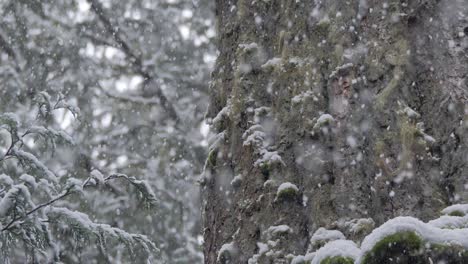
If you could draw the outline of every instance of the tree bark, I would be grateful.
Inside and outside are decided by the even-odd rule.
[[[212,77],[211,100],[207,115],[215,135],[203,178],[205,263],[289,263],[292,257],[305,254],[308,250],[310,237],[318,227],[341,228],[344,221],[371,217],[377,226],[398,215],[408,215],[427,220],[436,217],[442,208],[452,203],[467,202],[468,110],[467,104],[468,94],[468,6],[464,0],[423,0],[417,1],[341,0],[256,0],[216,0],[216,10],[219,54]],[[356,240],[363,234],[347,234]]]

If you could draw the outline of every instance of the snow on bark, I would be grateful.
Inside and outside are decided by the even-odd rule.
[[[357,263],[360,263],[366,254],[371,251],[376,244],[383,239],[388,236],[402,232],[413,232],[425,242],[430,244],[453,245],[459,246],[468,249],[468,229],[442,229],[430,224],[425,223],[413,217],[397,217],[388,221],[379,227],[373,230],[371,234],[364,239],[361,245],[361,251]]]
[[[311,264],[320,264],[322,260],[325,260],[326,258],[339,257],[350,258],[354,260],[358,258],[360,251],[356,244],[354,242],[347,240],[336,240],[331,242],[330,242],[321,248],[316,252]]]

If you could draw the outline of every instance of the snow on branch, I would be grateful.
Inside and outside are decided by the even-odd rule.
[[[55,174],[51,171],[49,170],[47,166],[42,163],[36,156],[31,153],[18,149],[14,148],[12,150],[12,155],[17,157],[23,164],[31,169],[36,171],[42,176],[52,181],[53,182],[57,182],[57,178]]]
[[[50,207],[46,210],[46,214],[50,221],[54,222],[63,221],[67,224],[69,228],[76,230],[85,236],[91,234],[96,236],[98,241],[104,249],[106,239],[110,238],[122,243],[131,251],[142,248],[149,256],[154,252],[159,252],[159,250],[153,242],[145,235],[129,233],[121,229],[105,224],[94,223],[87,214],[77,211],[73,211],[63,207]]]
[[[158,200],[153,190],[147,181],[143,180],[138,180],[134,177],[130,177],[124,174],[114,173],[105,178],[104,181],[106,182],[113,179],[124,179],[137,188],[137,189],[141,194],[143,199],[147,202],[149,206],[154,206],[157,202]]]

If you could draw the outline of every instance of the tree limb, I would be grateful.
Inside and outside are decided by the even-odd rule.
[[[71,189],[67,189],[64,193],[49,201],[39,205],[34,208],[25,214],[21,216],[17,217],[14,217],[5,227],[0,230],[0,232],[2,232],[9,229],[14,223],[25,218],[30,215],[42,208],[52,204],[61,199],[67,196],[72,193]]]
[[[127,42],[121,36],[119,28],[114,26],[111,22],[109,18],[104,11],[102,4],[97,0],[88,0],[88,2],[91,6],[91,9],[101,22],[107,32],[113,39],[124,53],[130,60],[130,62],[137,73],[141,75],[144,79],[143,86],[155,85],[154,95],[158,97],[161,105],[163,108],[176,123],[179,123],[179,118],[175,109],[166,96],[165,96],[160,87],[155,84],[154,76],[147,71],[143,66],[141,57],[135,53]]]

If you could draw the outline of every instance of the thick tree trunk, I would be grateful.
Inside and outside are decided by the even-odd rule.
[[[205,263],[288,263],[293,256],[304,254],[308,249],[311,234],[319,227],[344,229],[343,222],[363,218],[371,218],[378,225],[395,216],[410,215],[426,220],[439,214],[440,209],[454,202],[468,201],[467,184],[468,74],[468,6],[465,0],[382,1],[378,0],[255,0],[217,0],[216,11],[220,53],[212,76],[211,101],[207,116],[216,135],[211,147],[203,182]],[[348,233],[357,240],[362,234]]]

